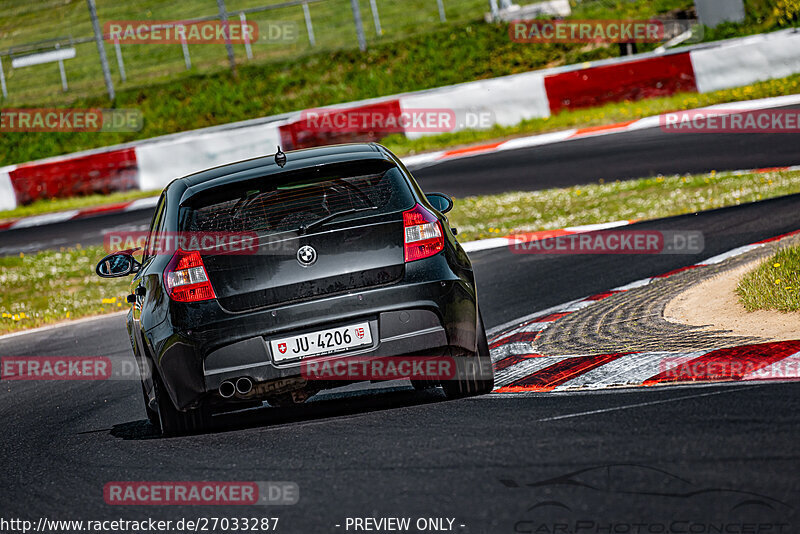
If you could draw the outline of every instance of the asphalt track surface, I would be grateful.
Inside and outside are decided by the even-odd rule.
[[[337,394],[291,410],[262,409],[217,418],[215,433],[165,440],[155,435],[145,421],[138,382],[0,382],[0,517],[31,519],[169,519],[208,517],[280,517],[278,533],[346,532],[346,517],[454,517],[454,532],[485,533],[544,532],[719,532],[755,532],[800,532],[800,480],[799,476],[800,383],[728,384],[563,394],[495,395],[449,402],[436,392],[416,392],[400,385],[367,395],[362,391]],[[800,228],[800,194],[753,204],[638,224],[630,229],[703,230],[706,248],[700,255],[618,256],[561,256],[513,255],[506,248],[474,253],[482,309],[488,328],[557,304],[681,267],[742,245]],[[102,498],[105,482],[122,481],[295,481],[300,487],[300,503],[287,507],[108,506]],[[117,316],[0,340],[0,356],[124,356],[130,352],[122,316]]]
[[[458,197],[522,190],[537,190],[604,181],[633,179],[649,176],[783,166],[800,165],[800,134],[707,134],[667,133],[658,128],[593,137],[549,145],[481,155],[442,162],[411,171],[427,192],[439,191]],[[152,215],[151,209],[101,216],[58,224],[0,232],[0,256],[80,244],[101,244],[103,232],[146,229]]]

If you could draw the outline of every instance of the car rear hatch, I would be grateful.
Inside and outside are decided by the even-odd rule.
[[[389,162],[376,160],[325,165],[267,176],[201,191],[181,203],[180,228],[184,232],[227,236],[225,242],[230,243],[239,238],[253,246],[224,246],[202,252],[203,263],[220,305],[228,311],[239,312],[317,298],[355,290],[390,284],[402,278],[404,271],[404,232],[403,211],[414,206],[414,199],[402,172]]]

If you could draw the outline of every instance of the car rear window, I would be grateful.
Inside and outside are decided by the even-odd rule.
[[[341,211],[366,208],[375,208],[337,218],[336,222],[354,218],[390,213],[408,209],[413,206],[414,201],[405,178],[397,167],[387,162],[374,161],[347,164],[329,165],[249,180],[234,187],[216,188],[198,193],[183,203],[180,218],[181,229],[185,231],[215,232],[248,231],[262,234],[297,230],[302,226]]]

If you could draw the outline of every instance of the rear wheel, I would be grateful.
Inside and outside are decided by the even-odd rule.
[[[182,412],[177,409],[172,402],[158,374],[154,371],[153,379],[158,409],[158,417],[163,436],[176,436],[202,432],[210,425],[210,412],[207,407],[201,404],[199,407]]]
[[[479,313],[479,319],[477,333],[477,353],[456,359],[457,378],[442,381],[442,387],[448,398],[460,398],[490,393],[494,388],[494,373],[486,334],[482,318]]]
[[[145,408],[148,420],[156,429],[160,430],[160,422],[158,412],[150,407],[149,398],[147,394],[144,382],[142,381],[141,385]]]

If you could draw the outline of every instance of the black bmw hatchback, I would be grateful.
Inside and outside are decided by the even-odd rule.
[[[452,207],[452,200],[443,194],[425,194],[397,157],[378,144],[354,144],[307,149],[234,163],[174,180],[164,190],[157,205],[140,262],[129,249],[103,257],[96,269],[101,277],[134,275],[127,324],[133,351],[142,372],[142,390],[149,420],[167,435],[203,431],[213,414],[268,402],[272,407],[300,403],[321,390],[377,378],[352,363],[383,361],[391,371],[402,367],[401,357],[412,361],[405,369],[431,369],[428,360],[452,362],[454,368],[436,367],[438,373],[408,372],[415,388],[441,387],[449,398],[491,392],[494,382],[486,335],[478,308],[474,275],[469,258],[456,240],[445,215]],[[313,374],[326,366],[345,373]]]

